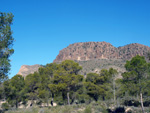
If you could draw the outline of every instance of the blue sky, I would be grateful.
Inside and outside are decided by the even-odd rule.
[[[105,41],[110,43],[116,47],[121,46],[132,43],[138,43],[150,46],[150,0],[0,0],[0,11],[5,12],[12,12],[14,15],[14,21],[12,27],[13,32],[13,36],[15,40],[13,48],[14,48],[15,52],[11,57],[11,65],[12,65],[9,77],[10,78],[19,72],[21,65],[27,65],[40,64],[44,65],[52,62],[58,54],[60,50],[66,47],[70,44],[78,42],[99,41]]]

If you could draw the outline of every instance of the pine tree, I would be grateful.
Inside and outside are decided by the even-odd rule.
[[[12,32],[11,27],[13,19],[13,17],[12,13],[4,13],[0,12],[0,82],[4,82],[2,81],[5,80],[7,78],[9,70],[10,70],[10,61],[9,57],[13,54],[14,50],[12,48],[13,42],[14,40],[12,36]]]
[[[127,61],[125,65],[125,67],[127,71],[128,72],[126,72],[122,74],[123,80],[122,78],[122,83],[124,87],[124,91],[129,93],[130,95],[139,97],[141,98],[137,100],[140,100],[141,106],[143,113],[144,113],[143,98],[143,94],[147,94],[146,91],[148,91],[149,88],[150,76],[148,73],[149,69],[149,65],[146,61],[144,57],[138,55],[134,57],[130,60],[132,61]]]

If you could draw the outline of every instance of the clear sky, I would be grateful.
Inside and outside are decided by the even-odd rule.
[[[11,65],[12,65],[9,77],[10,78],[19,72],[21,65],[27,65],[40,64],[44,65],[52,62],[58,54],[60,50],[66,47],[70,44],[78,42],[99,41],[105,41],[110,43],[116,47],[121,46],[132,43],[138,43],[150,46],[150,0],[0,0],[0,11],[5,12],[12,12],[14,15],[14,20],[12,28],[13,32],[13,36],[15,40],[13,48],[14,48],[15,52],[11,57]]]

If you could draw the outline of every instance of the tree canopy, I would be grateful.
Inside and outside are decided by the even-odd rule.
[[[13,14],[11,13],[4,13],[0,12],[0,82],[1,82],[5,79],[6,79],[8,75],[8,71],[10,70],[10,58],[9,60],[10,55],[12,55],[14,51],[12,48],[13,43],[14,39],[12,36],[12,32],[11,27],[13,19]]]
[[[127,105],[134,101],[138,102],[137,106],[141,104],[142,109],[144,113],[144,102],[148,101],[149,104],[150,100],[146,100],[150,95],[150,89],[149,91],[150,83],[150,63],[146,61],[144,57],[138,55],[134,57],[129,61],[126,61],[125,67],[126,71],[119,75],[117,70],[112,68],[107,69],[103,69],[98,73],[89,73],[85,76],[78,74],[82,68],[79,64],[74,61],[68,60],[63,61],[59,64],[51,63],[39,68],[38,72],[33,73],[28,75],[24,78],[20,75],[16,75],[12,78],[7,80],[0,85],[4,86],[0,89],[0,98],[6,99],[7,103],[11,106],[16,106],[16,109],[21,101],[24,105],[27,101],[31,101],[30,105],[36,104],[41,106],[44,102],[47,107],[51,103],[52,107],[54,102],[60,105],[64,105],[68,104],[69,105],[74,103],[78,104],[79,103],[85,103],[87,104],[93,101],[103,103],[107,103],[113,105],[115,108],[120,105]],[[128,95],[129,99],[125,99]],[[119,99],[121,102],[119,103]],[[4,87],[4,92],[3,90]]]
[[[128,72],[126,72],[122,74],[123,80],[122,78],[122,83],[124,87],[124,92],[128,93],[129,95],[136,96],[140,97],[140,100],[143,113],[144,113],[143,100],[143,94],[148,94],[148,92],[147,92],[149,88],[150,79],[150,75],[148,74],[149,70],[149,62],[148,64],[143,56],[136,55],[138,56],[133,57],[131,60],[126,62],[125,67],[127,71]]]
[[[20,75],[15,75],[11,80],[7,81],[4,82],[4,86],[5,94],[6,97],[8,102],[13,106],[15,105],[17,109],[18,107],[19,102],[23,101],[24,93],[24,85],[25,87],[24,78]]]

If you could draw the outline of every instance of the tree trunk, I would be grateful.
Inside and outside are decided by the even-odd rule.
[[[53,105],[53,98],[52,96],[51,105],[52,107]]]
[[[70,105],[70,101],[69,92],[67,92],[67,93],[68,105]]]
[[[116,105],[116,97],[115,84],[115,80],[114,79],[116,78],[113,78],[113,90],[114,102],[115,107]]]
[[[16,110],[18,107],[18,100],[16,98]]]
[[[140,98],[142,110],[143,113],[146,113],[144,111],[143,100],[142,93],[140,93]]]

